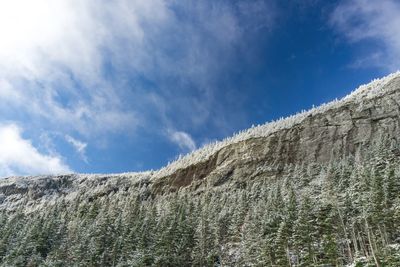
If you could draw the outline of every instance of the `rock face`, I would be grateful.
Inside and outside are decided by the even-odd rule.
[[[353,157],[357,161],[363,161],[371,144],[377,144],[386,139],[384,145],[396,152],[400,136],[400,73],[391,75],[369,85],[362,87],[346,98],[333,104],[294,117],[288,127],[280,127],[273,131],[265,131],[265,134],[253,134],[251,129],[247,131],[249,138],[236,138],[215,149],[204,159],[180,166],[178,161],[172,171],[165,171],[111,175],[68,175],[52,177],[13,177],[0,180],[0,208],[12,210],[22,205],[37,208],[44,204],[57,198],[71,199],[77,191],[90,198],[123,190],[145,183],[148,184],[148,196],[151,197],[179,190],[199,190],[208,186],[219,187],[224,186],[241,186],[243,181],[257,179],[275,179],[288,172],[295,166],[336,161],[346,157]]]
[[[278,176],[283,173],[289,171],[287,166],[315,163],[326,163],[350,156],[361,162],[370,148],[369,144],[378,143],[383,139],[389,140],[393,150],[399,142],[400,134],[400,77],[396,76],[383,86],[387,93],[375,97],[356,99],[323,112],[306,116],[302,121],[289,128],[276,131],[264,137],[251,138],[240,142],[227,145],[213,155],[209,160],[177,171],[169,176],[160,178],[154,183],[157,189],[164,192],[169,189],[174,191],[183,186],[191,185],[196,187],[203,181],[213,186],[217,186],[230,181],[240,181],[244,179],[254,179],[260,176],[269,177]]]

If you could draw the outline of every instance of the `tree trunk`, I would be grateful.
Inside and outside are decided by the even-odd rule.
[[[356,255],[358,254],[359,250],[358,246],[358,242],[355,231],[354,227],[352,225],[352,235],[354,250]]]
[[[371,252],[372,256],[373,256],[376,266],[379,267],[381,266],[376,256],[376,254],[374,248],[374,242],[373,244],[371,234],[370,232],[368,223],[366,218],[364,216],[366,231],[367,229],[367,233],[369,245]]]
[[[289,247],[287,245],[286,247],[286,251],[288,262],[290,267],[292,266],[292,264],[289,251]]]
[[[346,243],[349,257],[350,262],[354,261],[353,260],[353,256],[352,253],[348,236],[344,222],[339,208],[337,205],[337,209],[338,213],[341,223],[343,229],[344,235],[346,239]]]

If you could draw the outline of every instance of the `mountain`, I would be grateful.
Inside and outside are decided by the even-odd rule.
[[[395,73],[360,87],[346,97],[284,119],[253,127],[230,138],[210,144],[179,159],[158,171],[104,175],[75,174],[54,176],[12,177],[0,180],[0,266],[348,266],[400,266],[400,73]]]

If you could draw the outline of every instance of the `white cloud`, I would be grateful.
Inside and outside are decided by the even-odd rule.
[[[378,1],[362,0],[353,0],[351,1],[343,1],[338,5],[332,14],[331,19],[331,24],[351,42],[373,41],[381,45],[379,46],[375,45],[376,50],[360,59],[359,59],[352,65],[361,67],[361,63],[368,65],[370,64],[385,68],[390,70],[394,70],[400,68],[400,2],[393,0]]]
[[[66,131],[77,131],[82,135],[101,134],[111,132],[131,132],[146,119],[140,103],[148,91],[129,85],[129,76],[136,75],[147,79],[167,77],[173,77],[183,83],[184,91],[198,90],[202,93],[190,99],[174,98],[177,89],[166,88],[172,92],[161,92],[170,104],[176,103],[170,108],[177,108],[182,102],[200,107],[216,105],[213,101],[214,96],[209,83],[213,81],[225,64],[230,64],[227,58],[233,47],[243,40],[243,35],[253,30],[273,25],[274,11],[266,1],[241,1],[237,3],[208,1],[126,0],[105,1],[101,0],[39,0],[35,1],[17,0],[10,1],[0,0],[0,81],[4,81],[0,86],[0,109],[6,110],[12,107],[36,119],[40,118],[54,128]],[[118,81],[113,81],[107,78],[110,67],[118,76]],[[176,10],[183,10],[183,14],[191,18],[189,23],[176,15]],[[194,123],[202,123],[210,117],[206,114],[200,122],[197,115]],[[127,102],[128,97],[134,101]],[[189,114],[182,114],[190,118]]]
[[[2,79],[0,79],[0,99],[2,99],[4,101],[17,101],[20,97],[19,92],[15,91],[11,84],[6,80]]]
[[[30,140],[24,139],[21,135],[21,129],[13,124],[7,125],[0,125],[0,177],[16,175],[52,174],[67,173],[72,171],[63,161],[60,157],[47,155],[40,153],[32,144]]]
[[[87,163],[88,161],[86,154],[87,143],[85,143],[74,138],[68,135],[65,136],[66,141],[72,145],[76,151],[85,162]]]
[[[0,0],[0,110],[1,116],[0,121],[16,121],[32,132],[37,130],[35,141],[44,132],[57,132],[58,136],[80,136],[84,143],[94,139],[99,143],[108,138],[108,133],[133,134],[139,128],[155,132],[185,124],[189,128],[203,129],[202,125],[211,121],[228,121],[222,113],[226,107],[216,95],[216,85],[222,70],[233,67],[230,58],[239,55],[237,48],[249,33],[273,25],[275,12],[268,1],[231,1],[144,0],[57,0]],[[188,135],[182,132],[174,138],[187,150],[196,147]],[[149,89],[141,84],[142,79],[150,84]],[[249,50],[243,45],[244,54]]]
[[[22,0],[8,1],[0,0],[0,82],[0,92],[1,106],[6,110],[6,105],[18,108],[31,116],[35,116],[68,130],[76,130],[83,134],[109,132],[135,128],[137,121],[135,111],[121,104],[123,97],[104,77],[104,65],[107,55],[112,57],[112,64],[122,64],[127,52],[123,47],[125,42],[133,45],[140,44],[144,33],[138,21],[144,16],[151,16],[154,23],[163,9],[159,1],[128,1],[120,0],[112,2],[87,0],[82,1],[72,0],[53,1],[49,0],[28,1]]]
[[[192,151],[196,149],[196,144],[192,137],[187,133],[182,131],[178,131],[170,130],[167,132],[170,140],[179,146],[180,149],[184,151]]]

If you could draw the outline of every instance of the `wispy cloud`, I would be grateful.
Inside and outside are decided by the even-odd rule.
[[[184,152],[192,151],[196,149],[196,144],[192,137],[187,133],[182,131],[178,131],[170,130],[168,132],[168,136],[171,141],[179,146],[180,149]]]
[[[32,144],[30,140],[22,138],[21,129],[17,126],[13,124],[8,125],[0,125],[0,177],[25,174],[25,175],[57,173],[64,173],[71,172],[70,168],[63,162],[62,158],[54,155],[48,155],[40,153]]]
[[[0,73],[2,106],[4,110],[10,106],[25,112],[33,117],[38,117],[55,125],[78,131],[84,134],[102,131],[118,131],[136,125],[136,118],[133,111],[126,112],[121,104],[121,97],[107,80],[103,76],[104,53],[102,49],[121,49],[113,46],[112,25],[107,25],[106,14],[115,8],[116,15],[124,7],[106,5],[105,10],[99,10],[94,1],[53,1],[41,0],[33,2],[16,0],[18,1],[0,1]],[[140,26],[129,23],[131,36],[136,32],[134,28]],[[122,30],[128,33],[128,28]]]
[[[339,33],[343,34],[348,41],[356,43],[364,41],[372,41],[375,45],[375,50],[363,56],[363,58],[357,59],[353,65],[360,67],[363,65],[372,65],[392,70],[398,69],[400,66],[399,60],[400,56],[400,2],[393,0],[378,1],[360,0],[354,0],[350,1],[343,1],[338,5],[332,14],[331,19],[331,23]]]
[[[66,135],[65,137],[66,141],[72,145],[76,151],[85,162],[88,163],[88,159],[86,155],[86,153],[87,143],[85,143],[81,141],[76,139],[69,135]]]
[[[164,97],[168,98],[179,90],[185,97],[188,91],[198,90],[205,92],[211,90],[210,84],[229,61],[229,55],[234,47],[239,44],[245,34],[263,27],[269,27],[273,24],[274,10],[264,1],[239,1],[234,3],[207,1],[163,1],[159,0],[139,1],[118,0],[114,1],[60,1],[38,0],[33,3],[18,0],[14,1],[2,1],[0,5],[0,62],[1,78],[13,87],[14,94],[3,94],[2,98],[28,108],[36,114],[67,125],[81,131],[118,129],[124,125],[136,125],[138,119],[135,104],[129,106],[124,103],[124,98],[141,88],[122,88],[125,78],[143,77],[147,79],[166,82],[166,78],[180,79],[181,84],[180,89],[161,92]],[[212,97],[211,91],[202,98],[191,101],[207,101],[206,97]],[[114,126],[105,129],[98,126],[110,123]],[[119,81],[112,79],[109,72],[118,73],[116,77]],[[27,101],[34,105],[26,105]]]
[[[28,129],[40,129],[39,136],[45,131],[56,132],[61,136],[80,136],[82,143],[88,143],[95,135],[107,139],[109,134],[134,134],[139,129],[156,132],[161,132],[184,124],[188,128],[201,129],[211,121],[235,121],[235,108],[224,104],[224,94],[228,95],[235,88],[226,86],[221,96],[220,80],[238,61],[237,55],[248,53],[244,40],[251,35],[257,35],[258,30],[273,27],[276,11],[270,1],[226,1],[126,0],[105,1],[85,0],[44,0],[30,1],[17,0],[13,1],[0,1],[0,112],[2,121],[14,121]],[[230,107],[231,118],[221,112]],[[187,141],[186,147],[191,150],[194,145]]]

